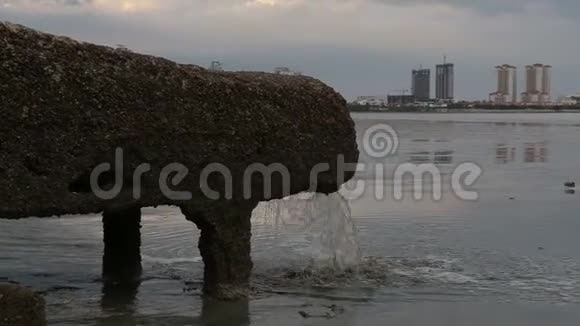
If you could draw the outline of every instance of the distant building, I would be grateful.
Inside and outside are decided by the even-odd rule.
[[[358,96],[355,101],[355,103],[360,105],[377,106],[377,107],[384,106],[387,104],[387,98],[383,96]]]
[[[430,98],[430,77],[431,73],[430,69],[421,69],[417,70],[412,70],[412,95],[415,96],[416,100],[421,101],[428,101]]]
[[[518,98],[517,89],[517,68],[513,66],[505,64],[505,65],[495,67],[497,71],[497,88],[496,92],[490,94],[490,100],[495,104],[513,104],[517,103]]]
[[[543,104],[551,102],[551,83],[552,65],[535,64],[533,65],[526,66],[526,91],[522,93],[522,102],[530,104]]]
[[[209,68],[210,71],[224,71],[222,63],[219,61],[212,61]]]
[[[560,104],[563,105],[580,105],[580,93],[577,94],[569,96],[567,96],[561,99]]]
[[[278,67],[274,68],[274,74],[289,75],[302,75],[302,73],[297,71],[291,70],[290,68],[286,67]]]
[[[391,105],[405,105],[414,104],[416,100],[415,96],[413,95],[388,95],[387,100],[388,104]]]
[[[441,100],[449,101],[454,99],[454,64],[449,63],[445,63],[436,66],[436,99]]]

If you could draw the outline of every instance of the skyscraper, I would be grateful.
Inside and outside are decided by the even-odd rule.
[[[436,98],[440,100],[452,100],[454,97],[454,64],[444,62],[444,63],[436,66]]]
[[[497,71],[497,91],[490,94],[491,99],[494,103],[499,104],[512,104],[517,103],[517,67],[505,64],[504,65],[495,67]]]
[[[526,91],[522,95],[522,101],[526,103],[535,104],[543,104],[551,101],[551,75],[552,65],[535,64],[526,66]]]
[[[428,101],[430,98],[430,69],[421,69],[417,70],[412,70],[412,93],[417,100],[422,101]]]

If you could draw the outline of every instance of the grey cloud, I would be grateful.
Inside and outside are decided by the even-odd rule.
[[[0,0],[0,5],[10,5],[17,6],[22,4],[26,2],[29,3],[34,3],[43,5],[58,6],[81,6],[91,4],[94,0],[27,0],[29,1],[23,0]]]
[[[558,94],[576,92],[578,87],[577,77],[580,70],[576,54],[580,47],[574,40],[580,24],[577,19],[563,19],[552,14],[544,16],[542,11],[528,11],[529,7],[548,0],[491,0],[485,1],[431,0],[304,0],[295,2],[296,6],[267,7],[240,6],[245,0],[150,0],[163,5],[159,8],[127,14],[116,9],[114,0],[101,1],[79,0],[0,0],[0,19],[20,23],[48,32],[65,35],[91,42],[110,45],[123,44],[136,51],[169,57],[181,62],[207,66],[211,60],[221,60],[229,70],[271,70],[273,66],[286,65],[322,79],[350,98],[357,95],[374,94],[410,87],[410,70],[420,64],[433,68],[445,52],[457,65],[457,93],[464,98],[484,99],[494,86],[493,66],[502,63],[521,65],[537,62],[554,64],[554,84]],[[551,7],[561,12],[575,13],[580,4],[575,1],[553,0]],[[453,13],[441,20],[428,5],[437,3],[448,4],[451,10],[437,11]],[[37,10],[35,6],[1,8],[3,3],[49,4]],[[514,15],[503,16],[504,11]]]
[[[580,1],[576,0],[368,0],[389,5],[403,5],[407,6],[412,5],[439,4],[445,4],[457,7],[468,8],[487,13],[495,14],[509,12],[522,12],[535,5],[541,5],[553,9],[558,12],[565,14],[575,15],[580,9]]]
[[[65,5],[72,6],[76,6],[85,5],[93,2],[91,1],[93,0],[58,0],[58,2],[60,2]]]

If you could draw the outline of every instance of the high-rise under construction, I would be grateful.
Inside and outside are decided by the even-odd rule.
[[[417,70],[412,70],[412,93],[416,100],[421,101],[428,101],[430,98],[430,88],[431,78],[430,80],[431,73],[431,69],[421,69]]]
[[[450,63],[446,63],[444,60],[444,63],[436,66],[436,98],[440,100],[450,100],[454,99],[454,64]]]

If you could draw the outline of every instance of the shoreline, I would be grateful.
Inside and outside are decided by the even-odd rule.
[[[515,109],[511,110],[499,109],[493,110],[495,109],[431,109],[427,110],[421,109],[414,109],[412,110],[350,110],[350,113],[382,113],[386,114],[393,113],[402,113],[425,114],[431,114],[435,113],[442,114],[477,114],[486,113],[493,114],[526,113],[530,114],[553,113],[580,113],[580,110],[569,110],[561,109],[563,110],[549,109]]]

